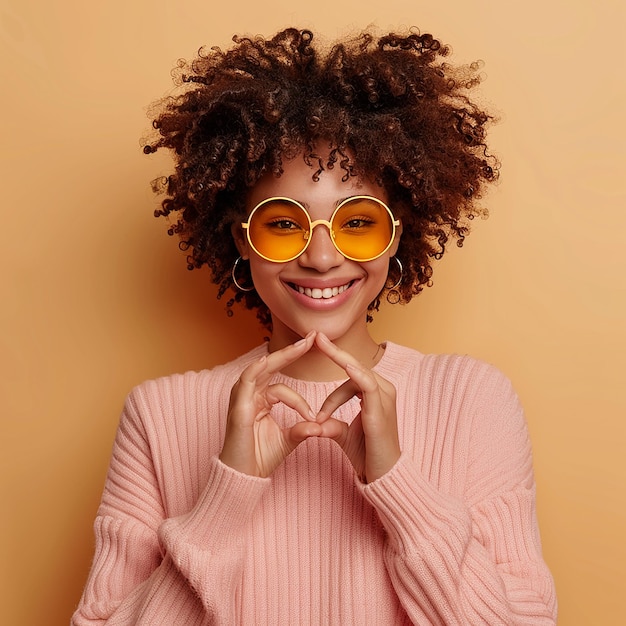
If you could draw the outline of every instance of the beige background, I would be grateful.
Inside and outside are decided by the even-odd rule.
[[[331,38],[372,23],[382,28],[416,25],[453,44],[458,61],[486,60],[483,97],[503,118],[492,134],[494,149],[505,164],[501,184],[489,198],[490,220],[478,223],[464,250],[451,253],[435,271],[435,286],[408,307],[388,307],[375,319],[374,334],[427,351],[467,352],[495,363],[512,378],[526,406],[535,452],[539,513],[546,558],[557,579],[561,626],[617,625],[623,623],[626,575],[625,354],[624,231],[625,60],[623,0],[577,3],[565,0],[410,2],[403,0],[296,3],[284,1],[211,3],[204,0],[111,0],[93,3],[76,0],[1,0],[0,5],[0,170],[1,182],[0,437],[2,622],[16,626],[67,624],[89,569],[93,542],[91,530],[121,404],[130,387],[148,377],[221,363],[257,343],[263,336],[246,313],[227,318],[204,271],[188,273],[174,242],[165,235],[165,223],[151,217],[156,202],[147,182],[167,169],[164,157],[143,157],[138,139],[147,128],[146,104],[170,89],[169,71],[179,56],[191,56],[201,44],[227,45],[233,32],[271,34],[284,25],[309,26]]]

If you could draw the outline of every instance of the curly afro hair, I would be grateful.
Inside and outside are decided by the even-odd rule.
[[[221,297],[232,285],[231,270],[238,255],[231,233],[231,224],[242,218],[247,194],[263,174],[281,175],[283,161],[302,155],[311,166],[314,181],[327,168],[342,167],[345,181],[355,175],[385,186],[393,212],[402,220],[403,230],[398,256],[405,270],[398,285],[397,264],[391,263],[387,300],[405,303],[431,282],[433,260],[441,258],[451,238],[461,246],[469,230],[469,220],[486,212],[477,205],[487,183],[497,180],[499,164],[485,146],[486,128],[494,119],[469,99],[468,92],[479,83],[479,63],[454,67],[442,60],[451,51],[431,35],[412,31],[405,35],[389,34],[378,37],[369,32],[331,46],[314,46],[312,32],[288,27],[269,40],[234,36],[232,49],[203,48],[191,62],[180,60],[173,74],[181,93],[160,100],[152,110],[154,133],[143,149],[148,154],[164,147],[173,151],[176,172],[153,183],[155,191],[167,195],[154,215],[169,216],[169,235],[179,235],[181,249],[186,250],[189,270],[208,264]],[[226,306],[230,316],[233,303],[243,300],[247,308],[256,308],[261,322],[270,327],[270,313],[255,291],[237,291]],[[327,144],[329,157],[323,159],[315,152],[318,145]],[[379,308],[381,293],[369,309]]]

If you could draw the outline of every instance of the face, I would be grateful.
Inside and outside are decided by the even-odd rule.
[[[305,335],[311,330],[323,331],[333,341],[349,340],[357,341],[367,333],[366,320],[368,306],[381,291],[387,278],[390,257],[397,251],[400,229],[396,229],[395,240],[387,251],[372,261],[360,262],[347,259],[334,247],[328,227],[321,225],[314,228],[308,247],[300,256],[283,264],[265,260],[250,246],[240,225],[236,224],[232,229],[241,257],[249,260],[252,277],[256,290],[271,312],[273,325],[272,343],[277,347],[290,343]],[[312,221],[329,220],[337,205],[348,196],[367,195],[388,201],[383,188],[366,180],[341,180],[344,172],[339,166],[323,172],[316,183],[312,178],[313,171],[300,156],[285,163],[283,175],[279,178],[269,175],[262,178],[251,190],[246,203],[248,215],[259,202],[271,197],[282,196],[296,200],[306,207]]]

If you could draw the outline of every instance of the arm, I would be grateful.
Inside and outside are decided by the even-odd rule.
[[[134,391],[127,401],[118,430],[102,502],[96,520],[96,557],[83,597],[74,618],[74,625],[101,624],[235,624],[235,597],[244,555],[244,538],[256,506],[270,484],[269,475],[302,440],[321,431],[304,399],[284,386],[269,384],[273,373],[311,349],[313,333],[308,338],[249,364],[233,387],[231,377],[212,379],[211,397],[198,404],[206,392],[186,385],[182,376],[148,382]],[[308,418],[287,429],[280,429],[270,415],[270,407],[280,400]],[[231,391],[225,437],[219,421],[207,415]],[[200,419],[208,431],[195,430],[197,413],[206,406],[207,416]],[[195,463],[189,460],[191,447],[201,456]],[[198,452],[198,438],[212,441]],[[209,470],[196,478],[198,463]],[[219,459],[217,454],[222,437],[225,441]],[[204,486],[197,490],[197,480]]]
[[[243,550],[242,534],[251,517],[254,506],[266,489],[269,480],[246,476],[227,467],[216,458],[209,460],[208,480],[195,505],[187,514],[167,520],[152,456],[152,451],[143,419],[148,410],[158,410],[159,399],[153,401],[141,386],[130,395],[120,421],[104,492],[95,525],[96,550],[92,569],[80,603],[72,621],[75,626],[99,624],[146,624],[153,625],[178,623],[190,625],[229,623],[233,615],[233,581],[239,574]]]
[[[472,398],[469,418],[473,417],[469,447],[468,471],[464,496],[460,498],[443,493],[426,479],[415,462],[403,455],[391,471],[369,485],[359,485],[363,495],[376,508],[387,533],[385,556],[388,571],[400,600],[415,623],[429,622],[444,625],[552,625],[556,623],[556,601],[552,578],[542,558],[535,511],[535,495],[530,445],[523,413],[509,382],[497,370],[480,364],[480,380],[474,381],[480,390]]]
[[[350,458],[357,476],[369,484],[357,483],[364,497],[375,507],[386,531],[385,560],[395,591],[414,624],[429,623],[448,626],[550,625],[555,623],[556,602],[552,579],[542,559],[534,507],[534,488],[530,446],[523,412],[508,380],[497,370],[482,363],[454,358],[431,362],[430,371],[419,370],[425,386],[418,394],[424,406],[417,406],[415,396],[402,408],[422,415],[404,415],[403,423],[429,425],[428,432],[410,431],[436,462],[399,453],[395,390],[389,381],[354,361],[352,357],[320,335],[316,343],[325,354],[345,369],[350,379],[329,396],[317,416]],[[349,426],[331,419],[333,411],[357,393],[361,398],[361,410]],[[437,474],[455,476],[456,486],[450,493],[436,484]]]
[[[362,487],[364,495],[375,507],[388,535],[384,553],[388,571],[401,602],[414,622],[451,625],[555,625],[555,596],[551,577],[541,557],[536,538],[533,490],[523,486],[472,509],[467,508],[460,500],[441,494],[424,479],[410,461],[404,457],[390,473],[378,481]]]

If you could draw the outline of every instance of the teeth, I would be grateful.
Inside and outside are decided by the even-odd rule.
[[[328,299],[344,292],[350,285],[350,283],[337,287],[328,287],[323,289],[315,288],[307,288],[297,285],[293,285],[299,293],[315,299]]]

